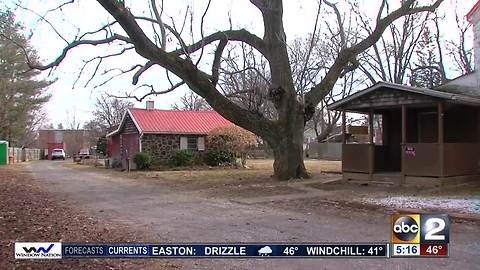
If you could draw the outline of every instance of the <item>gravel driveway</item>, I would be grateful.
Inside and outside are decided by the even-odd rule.
[[[276,242],[280,241],[339,242],[347,241],[356,242],[372,242],[389,241],[389,216],[378,212],[345,210],[329,206],[322,207],[322,210],[309,213],[291,211],[260,203],[244,203],[223,198],[210,197],[195,191],[173,192],[169,183],[160,181],[151,182],[123,177],[113,177],[101,172],[86,171],[65,167],[63,161],[40,161],[28,165],[35,178],[45,184],[50,192],[60,199],[65,199],[95,215],[112,221],[126,224],[133,229],[146,231],[151,237],[152,242]],[[464,224],[454,223],[451,230],[451,257],[442,259],[375,259],[365,260],[301,259],[261,260],[191,259],[174,262],[183,265],[185,269],[477,269],[480,264],[480,227],[476,224]]]

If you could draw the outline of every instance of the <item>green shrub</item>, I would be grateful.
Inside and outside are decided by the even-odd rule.
[[[122,166],[122,164],[121,160],[114,158],[116,159],[112,159],[110,167],[114,169],[121,168]]]
[[[226,150],[208,150],[205,156],[205,161],[208,165],[213,166],[217,166],[222,165],[227,163],[228,164],[234,163],[236,159],[235,156],[234,152]]]
[[[152,159],[150,155],[146,153],[137,153],[133,156],[133,160],[136,165],[138,170],[144,170],[149,168],[152,163]]]
[[[173,166],[186,166],[191,164],[193,160],[193,154],[191,151],[187,150],[177,150],[179,151],[175,151],[170,158],[170,164]]]

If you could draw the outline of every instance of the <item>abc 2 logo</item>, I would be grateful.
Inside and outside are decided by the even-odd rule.
[[[447,214],[394,214],[392,217],[391,230],[392,228],[392,243],[399,244],[440,244],[449,243],[450,220]]]

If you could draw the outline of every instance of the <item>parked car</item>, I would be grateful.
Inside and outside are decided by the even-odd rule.
[[[90,154],[89,149],[80,149],[79,153],[78,155],[80,159],[88,159],[90,158]]]
[[[52,156],[51,154],[52,160],[58,159],[62,159],[65,160],[66,155],[64,150],[62,149],[53,149],[52,152]]]

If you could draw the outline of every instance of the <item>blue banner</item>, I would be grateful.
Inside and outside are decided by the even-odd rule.
[[[354,258],[389,258],[389,243],[341,243],[337,244],[329,243],[303,243],[299,244],[281,243],[283,244],[274,243],[228,244],[224,243],[214,244],[210,243],[200,244],[201,243],[190,244],[86,244],[62,243],[62,257],[144,257],[167,258],[278,258],[322,258],[331,257]]]

